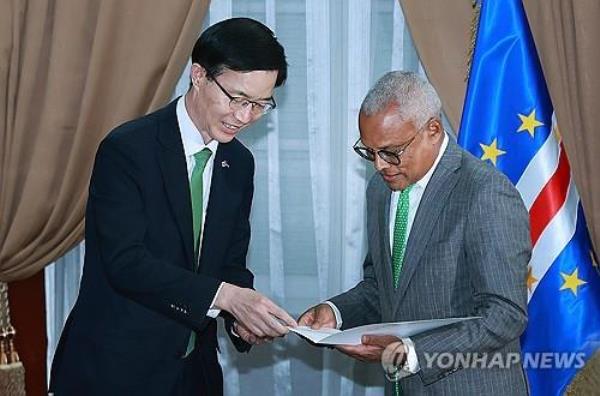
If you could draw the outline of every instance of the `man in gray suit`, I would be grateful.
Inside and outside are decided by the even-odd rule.
[[[433,87],[412,73],[390,72],[379,80],[363,101],[359,117],[360,138],[353,148],[362,157],[373,162],[377,172],[370,181],[367,190],[367,218],[368,252],[363,265],[364,279],[352,289],[306,311],[299,320],[299,324],[313,327],[348,328],[372,323],[474,316],[481,318],[441,328],[403,339],[390,336],[364,336],[360,346],[339,346],[339,350],[359,360],[379,362],[384,354],[386,373],[391,382],[386,384],[386,393],[469,395],[527,395],[527,384],[520,362],[520,336],[527,324],[527,295],[526,286],[527,264],[531,254],[528,214],[517,191],[503,174],[460,148],[444,131],[440,120],[441,103]]]

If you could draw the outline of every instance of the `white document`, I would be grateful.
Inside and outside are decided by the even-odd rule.
[[[317,344],[332,345],[357,345],[361,344],[361,339],[363,335],[389,335],[401,338],[410,337],[426,331],[468,320],[477,319],[481,317],[465,317],[463,318],[453,318],[387,323],[373,324],[356,327],[342,331],[335,329],[324,329],[314,330],[309,327],[301,326],[294,328],[288,327],[291,331]]]

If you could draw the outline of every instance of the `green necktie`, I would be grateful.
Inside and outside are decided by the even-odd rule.
[[[193,222],[194,252],[195,262],[198,262],[197,257],[199,253],[199,241],[202,228],[203,210],[203,174],[207,163],[212,153],[210,149],[204,147],[204,149],[194,154],[195,162],[196,162],[193,170],[190,183],[191,200],[192,206]]]
[[[195,164],[192,174],[190,184],[193,224],[194,248],[194,269],[196,272],[199,259],[199,245],[202,227],[203,209],[203,174],[207,163],[212,153],[210,149],[205,148],[202,150],[194,154]],[[196,333],[192,331],[189,339],[187,348],[184,357],[186,357],[194,350],[196,338]]]
[[[413,186],[413,184],[401,191],[398,202],[395,219],[393,238],[392,261],[392,271],[394,288],[398,287],[404,256],[406,244],[408,223],[409,205],[409,194]],[[403,393],[399,381],[396,381],[393,386],[395,396],[401,396]]]
[[[403,262],[406,244],[408,223],[409,203],[409,194],[413,186],[411,185],[401,191],[398,201],[395,219],[393,239],[392,260],[392,264],[393,284],[396,289],[398,286],[399,280]]]

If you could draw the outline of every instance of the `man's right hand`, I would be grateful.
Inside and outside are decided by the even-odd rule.
[[[320,304],[310,308],[301,315],[297,323],[301,326],[307,326],[313,329],[328,328],[336,328],[337,324],[336,320],[335,315],[332,308],[327,304]]]
[[[256,291],[248,288],[243,288],[224,282],[222,287],[217,296],[215,302],[215,307],[228,312],[234,316],[237,321],[252,333],[258,337],[279,337],[285,335],[288,331],[287,326],[296,327],[297,323],[287,312],[278,306],[269,299]]]

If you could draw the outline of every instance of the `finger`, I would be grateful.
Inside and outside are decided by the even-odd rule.
[[[235,330],[237,333],[239,335],[246,338],[250,336],[251,334],[251,332],[245,328],[246,327],[240,325],[236,325],[235,328]]]
[[[245,341],[248,343],[253,344],[255,344],[257,340],[257,337],[253,335],[254,334],[247,332],[242,333],[244,334],[240,334],[240,337]]]
[[[366,345],[345,345],[336,347],[345,353],[348,353],[363,356],[370,354],[382,354],[383,348],[378,346]]]
[[[301,326],[310,326],[313,324],[315,317],[314,312],[314,308],[311,308],[301,315],[297,323]]]
[[[325,315],[320,315],[318,310],[317,309],[316,316],[316,317],[311,327],[313,329],[317,330],[323,328],[327,328],[331,327],[331,325],[328,321]]]
[[[345,345],[338,345],[336,348],[341,351],[347,354],[358,354],[360,353],[362,349],[361,348],[357,346]]]
[[[364,335],[361,340],[362,344],[366,345],[370,345],[379,346],[384,348],[388,345],[394,342],[398,342],[400,340],[396,337],[392,336],[384,336],[368,335]]]
[[[366,347],[348,346],[338,346],[337,349],[341,352],[355,359],[362,361],[369,361],[371,354]]]
[[[292,327],[297,327],[298,323],[284,310],[278,306],[271,302],[272,306],[271,305],[270,313],[285,324],[286,325]]]
[[[270,331],[266,332],[266,336],[275,337],[281,337],[285,335],[289,332],[289,329],[285,326],[280,323],[277,319],[273,318],[267,323],[269,326],[269,330]]]
[[[288,333],[288,328],[284,326],[274,317],[269,313],[262,313],[258,319],[261,322],[257,325],[261,327],[262,331],[262,334],[258,335],[262,338],[266,336],[273,337],[280,337]]]
[[[310,327],[315,330],[321,329],[324,325],[323,321],[322,321],[318,316],[313,322]]]
[[[250,322],[245,324],[248,330],[256,336],[259,337],[264,337],[266,334],[266,330],[264,327],[263,323],[259,322]]]
[[[240,325],[236,325],[236,331],[239,336],[245,341],[249,343],[254,344],[258,338],[244,327]]]

